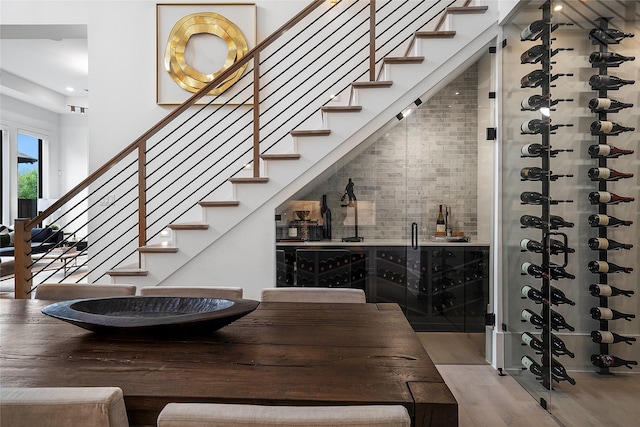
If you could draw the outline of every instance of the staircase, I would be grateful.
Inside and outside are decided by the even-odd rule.
[[[417,99],[426,99],[445,85],[461,70],[473,63],[497,35],[497,12],[480,7],[450,7],[435,31],[421,31],[414,34],[407,47],[405,56],[385,57],[376,81],[357,81],[352,83],[343,103],[324,105],[306,125],[290,132],[290,147],[282,153],[261,153],[262,173],[259,177],[236,175],[209,199],[199,202],[199,219],[170,224],[171,240],[138,247],[140,265],[124,266],[108,271],[113,283],[131,283],[139,287],[159,285],[194,285],[215,284],[223,286],[243,286],[247,298],[258,298],[260,290],[275,284],[275,226],[273,220],[275,209],[334,163],[343,157]]]

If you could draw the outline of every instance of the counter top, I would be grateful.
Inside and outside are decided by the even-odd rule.
[[[333,240],[311,241],[282,241],[276,242],[276,246],[297,247],[370,247],[399,246],[404,247],[411,246],[411,240],[405,240],[367,239],[361,242],[343,242],[337,238]],[[422,240],[418,243],[420,247],[460,246],[490,246],[489,242],[474,241],[468,242],[450,242],[442,241]]]

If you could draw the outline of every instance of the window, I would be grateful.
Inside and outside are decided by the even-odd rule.
[[[18,172],[17,180],[18,202],[18,218],[34,218],[37,214],[37,200],[42,197],[42,140],[34,137],[22,134],[18,134],[17,142]]]

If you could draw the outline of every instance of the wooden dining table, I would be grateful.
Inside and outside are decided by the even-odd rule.
[[[458,410],[456,401],[397,304],[261,303],[255,311],[216,331],[195,334],[162,336],[103,335],[92,332],[41,313],[41,309],[52,301],[2,299],[0,303],[0,386],[5,387],[49,387],[116,386],[123,390],[129,420],[132,425],[155,425],[160,410],[169,402],[205,402],[283,405],[344,405],[399,404],[408,408],[414,426],[458,426]]]

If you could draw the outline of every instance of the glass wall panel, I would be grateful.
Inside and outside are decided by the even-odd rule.
[[[488,304],[489,262],[488,224],[478,225],[479,210],[486,219],[491,194],[478,195],[478,186],[491,189],[492,174],[478,173],[478,164],[488,164],[487,158],[480,162],[479,136],[485,137],[486,129],[480,129],[478,106],[480,96],[490,98],[486,92],[480,94],[479,87],[489,88],[487,82],[479,79],[491,79],[487,57],[462,72],[435,94],[416,100],[391,119],[388,124],[277,210],[279,269],[279,286],[345,286],[365,288],[369,302],[398,303],[416,331],[485,332],[484,317]],[[326,216],[322,214],[323,200],[331,211],[331,238],[326,235]],[[445,224],[440,236],[437,222],[441,208]],[[310,212],[305,222],[299,221],[296,211]],[[343,260],[338,271],[334,263],[337,257]],[[491,161],[491,152],[484,147],[483,154]],[[344,262],[350,256],[350,277]],[[478,183],[479,175],[489,182]]]
[[[640,414],[640,409],[633,402],[640,390],[640,378],[635,370],[629,370],[640,358],[640,347],[634,343],[640,332],[640,326],[634,318],[640,308],[637,294],[602,297],[614,287],[636,292],[639,281],[637,272],[639,237],[637,200],[639,195],[637,140],[639,90],[637,86],[638,66],[631,58],[637,56],[639,49],[638,39],[627,36],[638,31],[638,1],[603,2],[529,2],[504,29],[507,46],[502,50],[503,72],[502,90],[503,190],[503,289],[507,337],[505,341],[505,363],[509,372],[538,400],[565,425],[632,425]],[[541,48],[543,55],[549,55],[548,92],[542,87],[525,87],[523,78],[535,68],[545,71],[543,61],[535,63],[536,45],[544,45],[543,39],[521,41],[522,31],[533,22],[545,19],[545,10],[549,10],[549,45]],[[532,119],[545,120],[537,101],[550,108],[546,142],[543,131],[532,138],[524,124]],[[523,215],[541,216],[543,230],[523,226]],[[555,215],[572,224],[544,234],[545,223],[554,229]],[[614,320],[605,320],[611,309],[629,316]],[[610,363],[617,364],[620,358],[630,362],[628,366],[606,367]],[[541,155],[531,153],[533,142],[541,144]],[[540,365],[540,374],[532,373],[530,359]],[[569,278],[558,277],[558,266],[570,274]],[[542,316],[531,324],[531,313]],[[616,225],[617,218],[626,222]],[[543,218],[547,208],[549,219]],[[621,342],[605,344],[608,340]]]

